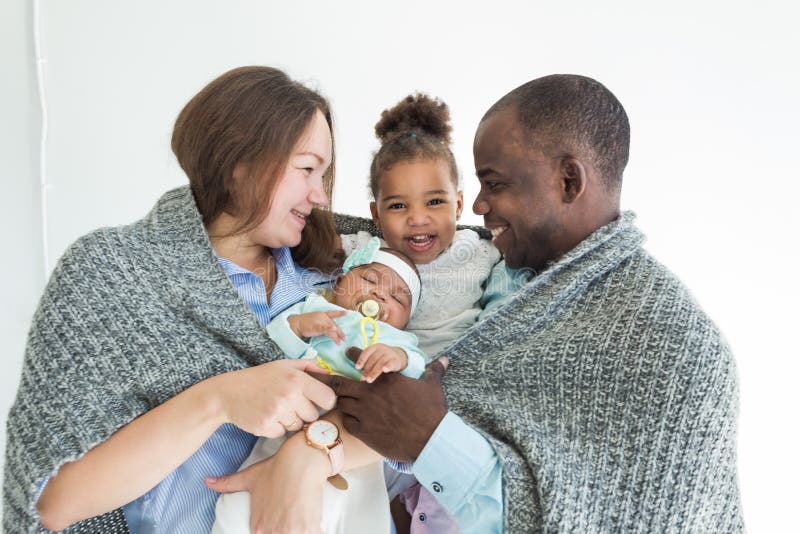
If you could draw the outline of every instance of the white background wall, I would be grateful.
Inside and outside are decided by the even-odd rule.
[[[78,236],[97,226],[126,223],[143,216],[161,192],[185,181],[168,147],[172,124],[182,105],[209,80],[231,67],[249,64],[275,65],[322,90],[331,99],[336,117],[338,180],[333,207],[342,212],[367,215],[366,177],[371,151],[377,147],[371,129],[380,112],[414,89],[440,96],[452,107],[456,157],[463,171],[465,196],[470,204],[477,191],[470,146],[480,116],[497,98],[528,79],[555,72],[581,73],[601,80],[621,99],[631,119],[633,143],[623,196],[624,207],[637,211],[651,250],[687,283],[698,299],[725,332],[737,356],[741,386],[740,476],[746,521],[751,532],[784,531],[795,522],[800,467],[796,450],[798,348],[793,336],[799,299],[797,264],[797,167],[800,81],[797,15],[791,2],[670,2],[654,8],[639,2],[479,2],[433,2],[410,0],[400,3],[367,2],[141,1],[124,3],[95,0],[41,0],[39,21],[48,129],[44,155],[46,210],[40,194],[42,113],[37,89],[32,6],[21,0],[5,0],[0,8],[0,133],[1,223],[5,239],[0,279],[0,412],[4,421],[17,385],[28,325],[48,272],[65,247]]]

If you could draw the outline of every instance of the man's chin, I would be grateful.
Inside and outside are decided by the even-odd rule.
[[[513,248],[508,250],[500,250],[507,267],[514,269],[518,269],[524,267],[524,261],[514,253]]]

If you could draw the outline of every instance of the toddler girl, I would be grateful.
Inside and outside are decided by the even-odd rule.
[[[407,254],[417,266],[422,283],[422,292],[419,305],[405,329],[418,335],[420,347],[431,359],[475,323],[481,310],[480,301],[486,281],[492,268],[499,260],[500,254],[488,239],[481,239],[475,231],[467,229],[457,230],[456,225],[463,209],[463,194],[458,188],[458,170],[451,148],[449,109],[445,103],[421,94],[407,96],[393,108],[384,111],[374,129],[382,144],[374,155],[370,170],[369,186],[373,199],[370,205],[373,220],[383,235],[386,245]],[[341,236],[343,248],[346,254],[368,241],[372,237],[366,232]]]
[[[457,230],[456,225],[463,208],[463,194],[458,188],[458,171],[451,148],[449,109],[443,102],[421,94],[407,96],[393,108],[384,111],[375,127],[381,146],[375,154],[371,165],[369,186],[373,199],[370,205],[373,220],[388,246],[406,253],[417,265],[422,283],[422,293],[418,307],[405,329],[418,335],[420,348],[432,359],[475,323],[482,310],[481,300],[489,274],[500,258],[499,251],[486,239],[481,239],[475,231],[468,229]],[[411,531],[426,526],[416,524],[422,516],[440,532],[456,532],[458,527],[436,500],[410,476],[388,468],[386,474],[390,498],[400,494],[401,505],[410,513]],[[343,250],[347,253],[372,238],[367,232],[341,236]]]

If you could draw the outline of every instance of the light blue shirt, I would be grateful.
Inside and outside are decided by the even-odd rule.
[[[514,269],[507,267],[505,259],[494,266],[488,278],[486,288],[481,298],[480,302],[482,310],[478,318],[480,320],[484,319],[489,313],[507,303],[515,293],[531,280],[533,272],[529,269]]]
[[[399,471],[412,473],[417,479],[458,522],[460,530],[465,533],[502,533],[503,527],[502,467],[493,448],[483,436],[453,413],[448,412],[438,426],[414,463],[400,463],[387,460],[388,464]],[[506,303],[531,277],[530,271],[507,268],[504,260],[492,269],[481,303],[483,310],[479,316],[479,320]]]
[[[123,507],[128,526],[133,534],[193,534],[211,531],[214,519],[215,503],[219,495],[205,486],[204,480],[205,476],[221,476],[236,472],[253,447],[256,437],[239,429],[231,424],[224,424],[218,428],[195,453],[154,488],[141,497]],[[249,307],[262,325],[266,325],[272,318],[293,304],[305,298],[313,289],[314,284],[325,281],[324,277],[295,265],[288,248],[272,250],[278,277],[268,302],[263,281],[259,276],[223,258],[217,258],[240,296]]]

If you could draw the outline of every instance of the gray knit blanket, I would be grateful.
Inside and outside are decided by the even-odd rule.
[[[3,525],[6,532],[40,531],[33,501],[38,482],[50,476],[65,462],[76,459],[130,421],[205,378],[283,357],[240,297],[216,259],[188,186],[165,194],[147,217],[129,226],[97,230],[72,244],[55,267],[34,317],[29,337],[19,389],[8,418],[6,459],[3,490]],[[121,510],[75,525],[69,532],[128,532]]]
[[[643,249],[644,236],[634,225],[634,215],[627,211],[534,277],[508,301],[442,351],[452,359],[443,383],[449,408],[485,435],[497,452],[503,467],[505,531],[509,533],[536,532],[616,533],[621,532],[663,533],[676,532],[728,533],[744,531],[737,478],[736,449],[738,390],[733,356],[720,333],[677,278]],[[370,229],[368,221],[339,217],[336,225],[347,233]]]
[[[634,215],[628,213],[593,234],[572,251],[532,279],[514,297],[444,351],[453,358],[444,379],[448,407],[490,439],[502,462],[506,532],[697,532],[720,533],[744,531],[735,463],[738,399],[736,372],[731,352],[719,332],[677,278],[642,249],[644,237],[633,225]]]
[[[531,282],[508,303],[470,330],[446,350],[454,361],[444,380],[450,408],[488,437],[502,460],[506,532],[555,531],[596,532],[726,532],[742,530],[735,461],[736,385],[732,356],[716,330],[678,281],[641,249],[642,237],[632,224],[631,214],[601,229]],[[71,246],[56,266],[33,320],[19,390],[9,416],[3,499],[5,532],[40,531],[33,501],[38,482],[52,475],[62,463],[75,459],[138,416],[206,377],[280,358],[281,353],[240,298],[216,260],[187,186],[166,193],[146,218],[129,226],[94,231]],[[69,532],[127,532],[120,510],[73,526]],[[370,229],[368,220],[337,216],[340,233]]]

